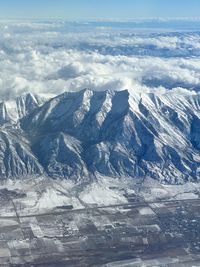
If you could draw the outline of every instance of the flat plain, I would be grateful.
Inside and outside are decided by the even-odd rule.
[[[0,266],[5,267],[30,266],[47,267],[91,267],[108,267],[173,266],[200,266],[200,199],[191,199],[166,201],[146,202],[142,199],[134,198],[134,196],[128,196],[129,202],[125,204],[79,209],[72,209],[72,207],[59,207],[54,209],[51,213],[47,213],[34,215],[21,215],[18,210],[15,215],[0,217]]]

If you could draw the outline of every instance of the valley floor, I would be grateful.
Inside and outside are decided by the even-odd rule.
[[[59,206],[50,211],[46,210],[37,214],[25,214],[23,209],[19,209],[19,204],[16,200],[24,197],[18,193],[13,200],[10,196],[10,213],[5,214],[5,210],[0,215],[0,266],[5,267],[29,266],[46,267],[68,267],[136,267],[147,266],[151,267],[160,266],[183,266],[187,267],[192,266],[200,266],[200,200],[198,197],[190,199],[181,199],[177,200],[173,199],[147,200],[142,197],[138,197],[132,193],[123,196],[128,200],[124,203],[118,203],[107,205],[91,206],[75,209],[71,206]],[[11,194],[10,191],[5,192],[5,188],[3,193]],[[11,204],[13,204],[13,209],[11,209]],[[6,210],[9,211],[9,205]],[[3,204],[1,208],[3,211]]]

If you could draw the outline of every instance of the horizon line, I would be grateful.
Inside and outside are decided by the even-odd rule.
[[[198,17],[194,16],[196,17],[153,17],[133,18],[124,19],[118,18],[105,18],[91,19],[87,19],[75,18],[73,19],[61,18],[17,18],[19,17],[13,18],[6,18],[0,17],[0,21],[43,21],[72,22],[89,22],[87,23],[94,22],[111,22],[109,23],[116,22],[122,23],[135,22],[158,22],[162,23],[169,22],[200,22],[200,16]]]

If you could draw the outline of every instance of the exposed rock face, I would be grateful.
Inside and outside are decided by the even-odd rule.
[[[64,93],[52,99],[45,101],[39,97],[28,94],[16,100],[0,103],[0,177],[5,178],[13,178],[45,174],[54,178],[58,177],[77,180],[83,179],[91,174],[99,173],[110,177],[142,177],[149,176],[162,182],[181,183],[189,180],[198,181],[200,177],[200,96],[195,94],[180,95],[170,92],[164,94],[148,93],[140,94],[125,90],[117,92],[111,91],[95,92],[88,89],[77,92]]]

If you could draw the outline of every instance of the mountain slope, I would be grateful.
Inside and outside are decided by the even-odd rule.
[[[44,102],[35,96],[29,97],[24,100],[17,100],[17,117],[11,120],[3,107],[1,114],[1,130],[8,135],[7,140],[13,140],[13,135],[17,139],[26,156],[20,158],[17,151],[11,145],[7,145],[7,150],[2,152],[4,158],[12,155],[16,156],[12,166],[6,166],[10,171],[5,172],[5,159],[1,158],[0,163],[1,172],[6,176],[18,177],[26,175],[39,175],[43,173],[54,178],[63,178],[77,180],[86,179],[99,173],[106,176],[123,178],[130,177],[151,177],[162,182],[173,183],[182,183],[189,180],[198,181],[200,176],[199,170],[200,164],[200,95],[188,92],[180,94],[170,91],[164,94],[152,93],[141,94],[126,90],[117,92],[113,91],[96,92],[89,90],[83,90],[79,92],[67,92]],[[5,147],[6,141],[3,137],[0,147]],[[22,174],[17,170],[22,167]],[[25,141],[20,140],[22,135]],[[14,165],[19,166],[15,169]]]

